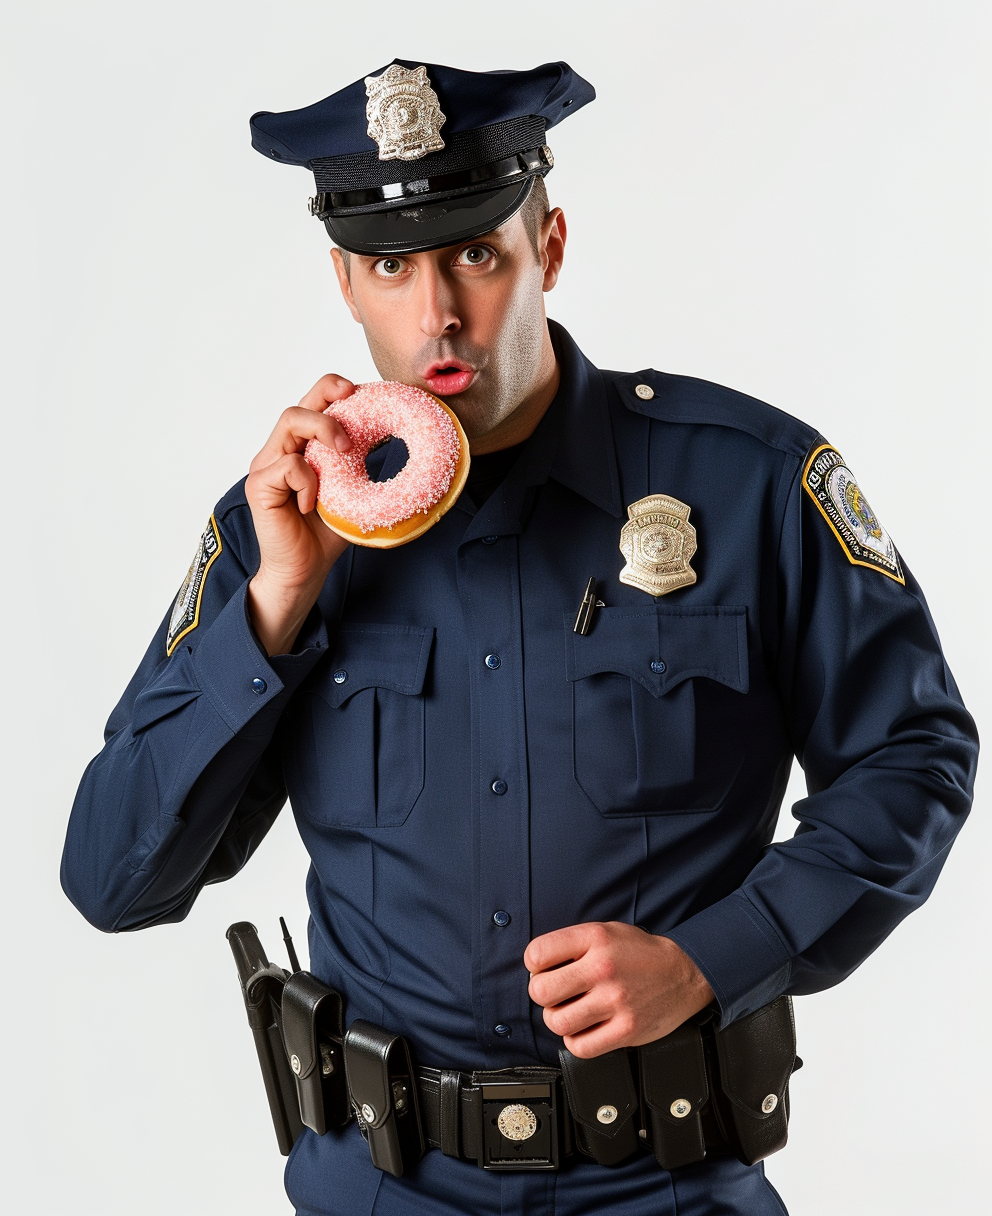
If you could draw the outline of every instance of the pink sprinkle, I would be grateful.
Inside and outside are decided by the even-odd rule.
[[[350,437],[354,447],[342,454],[311,439],[303,456],[319,475],[318,500],[326,510],[347,520],[365,533],[378,528],[389,528],[419,512],[426,513],[442,499],[452,481],[460,451],[459,435],[447,413],[434,398],[419,388],[396,382],[377,382],[357,386],[354,394],[329,406],[324,412],[338,420]],[[364,459],[375,446],[392,435],[403,439],[410,455],[406,464],[394,477],[381,483],[369,480]]]

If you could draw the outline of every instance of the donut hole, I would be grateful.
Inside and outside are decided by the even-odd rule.
[[[403,439],[396,436],[387,436],[370,449],[365,459],[365,467],[370,481],[379,482],[391,480],[405,467],[409,459],[409,450]]]

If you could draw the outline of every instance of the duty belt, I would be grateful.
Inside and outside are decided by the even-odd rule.
[[[671,1170],[716,1155],[733,1155],[749,1166],[783,1147],[788,1136],[788,1080],[797,1066],[791,999],[786,995],[721,1029],[712,1010],[705,1010],[662,1038],[634,1049],[618,1049],[586,1061],[559,1050],[560,1068],[530,1065],[498,1070],[460,1070],[415,1066],[405,1037],[358,1018],[344,1032],[343,997],[307,971],[295,969],[292,975],[267,961],[253,926],[243,921],[227,931],[235,956],[281,1151],[287,1154],[305,1125],[319,1135],[338,1133],[354,1119],[368,1144],[374,1166],[400,1177],[430,1147],[491,1170],[553,1170],[578,1153],[604,1165],[619,1164],[642,1148],[651,1150],[662,1167]]]

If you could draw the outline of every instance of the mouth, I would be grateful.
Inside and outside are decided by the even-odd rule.
[[[477,374],[476,369],[458,359],[450,359],[442,362],[437,362],[429,366],[423,375],[423,380],[433,394],[440,396],[450,396],[465,391],[474,380]]]

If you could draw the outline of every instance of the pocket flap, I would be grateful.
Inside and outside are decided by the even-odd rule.
[[[745,606],[666,607],[658,605],[598,609],[591,632],[586,637],[573,632],[574,614],[566,614],[566,677],[572,681],[607,672],[623,674],[639,682],[657,698],[681,682],[694,677],[710,678],[744,694],[749,687]]]
[[[371,687],[383,687],[406,695],[419,695],[422,690],[434,634],[434,627],[381,624],[343,624],[338,628],[330,659],[316,690],[331,707],[337,708],[358,691]]]

